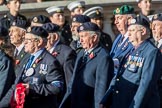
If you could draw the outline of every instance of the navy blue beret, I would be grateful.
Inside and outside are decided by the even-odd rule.
[[[77,29],[78,32],[85,31],[100,31],[100,28],[98,27],[99,26],[94,23],[90,22],[85,22],[87,23],[83,23],[81,26],[80,25]]]
[[[47,31],[42,28],[43,27],[35,26],[31,26],[33,27],[29,27],[27,30],[27,33],[29,33],[39,36],[43,38],[47,38],[48,36],[48,35]]]
[[[159,14],[155,14],[152,19],[152,21],[157,20],[162,21],[162,14],[160,12]]]
[[[48,33],[51,33],[59,31],[60,27],[61,26],[51,23],[47,23],[42,26]]]
[[[147,17],[143,15],[140,15],[136,17],[137,18],[132,19],[130,25],[136,24],[141,25],[147,28],[150,28],[150,23]]]
[[[25,29],[27,28],[29,24],[28,23],[26,20],[16,19],[18,20],[13,21],[11,25],[11,26],[15,26]]]
[[[7,37],[8,35],[8,30],[5,28],[1,26],[0,27],[0,37]]]
[[[72,22],[76,22],[81,23],[90,22],[90,18],[88,16],[84,15],[77,15],[72,18]]]
[[[35,23],[39,23],[43,24],[51,22],[49,18],[47,16],[41,15],[37,15],[39,16],[35,16],[30,20]]]

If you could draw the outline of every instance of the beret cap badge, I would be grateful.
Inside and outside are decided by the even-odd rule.
[[[16,22],[13,22],[12,25],[15,26],[16,24]]]
[[[120,9],[118,7],[116,10],[117,15],[119,12],[120,14]]]
[[[79,8],[82,8],[82,6],[80,5],[76,6]]]
[[[153,18],[156,19],[158,18],[158,15],[156,13]]]
[[[60,13],[61,11],[61,9],[59,9],[55,12]]]
[[[131,21],[131,25],[132,24],[136,23],[136,19],[132,19]]]
[[[28,27],[27,32],[31,32],[31,27]]]
[[[82,25],[80,28],[81,32],[84,28]]]
[[[96,14],[98,15],[99,14],[99,10],[96,10]]]
[[[36,22],[34,23],[38,22],[38,18],[36,17],[34,17],[33,20],[33,22]]]
[[[73,18],[73,21],[76,21],[76,18]]]

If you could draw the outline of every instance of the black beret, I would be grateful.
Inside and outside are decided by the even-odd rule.
[[[152,19],[152,21],[157,20],[162,21],[162,14],[160,12],[159,14],[155,14]]]
[[[1,26],[0,27],[0,37],[7,37],[8,35],[8,30],[5,28]]]
[[[140,15],[136,17],[137,18],[132,19],[130,25],[132,25],[136,24],[141,25],[149,29],[150,27],[150,23],[147,17],[143,15]]]
[[[81,26],[80,25],[77,29],[78,32],[85,31],[100,31],[100,29],[95,23],[89,22],[85,22],[87,23],[83,23]]]
[[[48,33],[58,32],[60,28],[60,26],[52,23],[47,23],[42,26],[44,30],[45,29]]]
[[[49,18],[47,16],[41,15],[37,15],[39,16],[35,16],[30,20],[35,23],[39,23],[43,24],[51,22]]]
[[[48,36],[48,35],[47,31],[42,28],[43,27],[35,26],[31,26],[33,27],[29,27],[27,30],[27,33],[29,33],[39,36],[43,38],[47,38]]]
[[[136,0],[137,3],[138,1],[138,3],[142,1],[143,0]],[[150,2],[153,0],[146,0]]]
[[[23,0],[4,0],[6,4],[10,2],[11,1],[20,1],[21,2]]]
[[[25,20],[18,19],[14,21],[13,21],[11,25],[11,26],[15,26],[25,29],[28,27],[28,22]]]
[[[72,18],[72,22],[76,22],[81,23],[90,22],[90,18],[88,16],[84,15],[77,15]]]

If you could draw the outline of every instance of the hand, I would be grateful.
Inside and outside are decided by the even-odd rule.
[[[29,92],[29,84],[25,84],[25,83],[22,85],[26,87],[26,94],[30,93]]]

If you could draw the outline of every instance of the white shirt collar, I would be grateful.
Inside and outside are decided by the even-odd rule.
[[[23,42],[19,47],[16,47],[17,51],[18,49],[17,55],[19,55],[19,54],[23,48],[24,46]]]
[[[162,44],[162,40],[161,38],[158,42],[158,47],[159,49]]]
[[[49,51],[51,54],[53,52],[56,46],[59,42],[59,40],[58,40]]]

